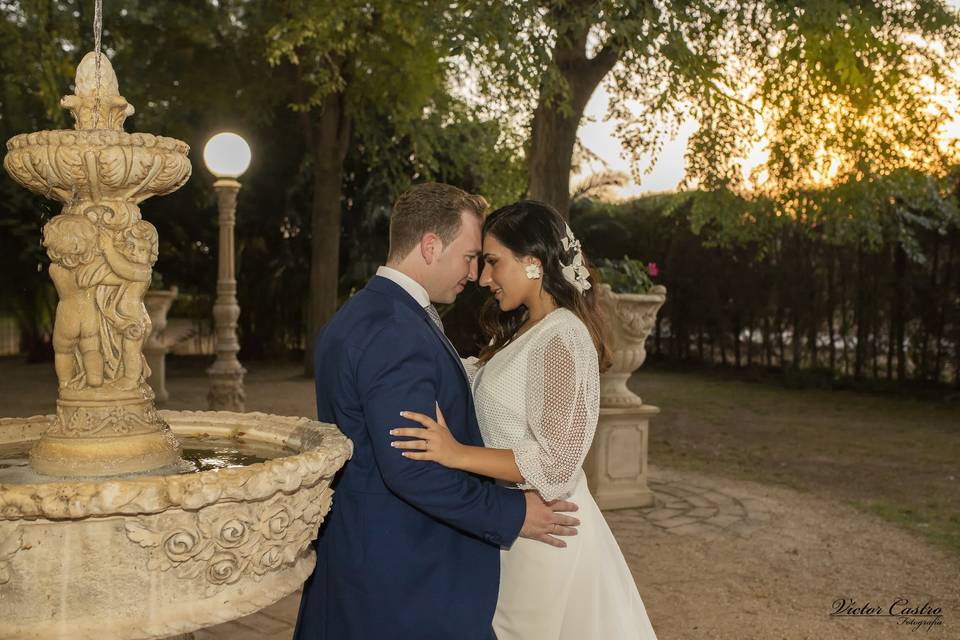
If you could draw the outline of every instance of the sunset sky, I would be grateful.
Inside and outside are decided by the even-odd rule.
[[[684,155],[687,139],[696,128],[696,124],[688,121],[681,129],[679,136],[665,145],[657,161],[651,168],[649,158],[644,158],[643,166],[651,170],[644,174],[639,184],[632,180],[626,187],[615,191],[616,197],[622,198],[634,196],[645,193],[675,190],[683,177],[684,169]],[[630,174],[630,164],[613,133],[616,123],[612,121],[604,122],[609,97],[602,84],[593,96],[586,109],[586,121],[581,126],[578,134],[582,144],[605,161],[611,169]],[[960,119],[954,119],[947,127],[947,136],[960,138]],[[947,0],[947,4],[960,9],[960,0]]]

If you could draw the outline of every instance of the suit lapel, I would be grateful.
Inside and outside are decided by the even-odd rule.
[[[429,316],[423,307],[401,287],[394,282],[381,276],[375,276],[367,283],[367,288],[396,298],[420,316],[427,324],[448,353],[454,360],[463,377],[465,383],[472,408],[472,395],[469,380],[458,353],[445,335]]]
[[[464,368],[459,354],[445,335],[424,310],[423,314],[426,321],[430,328],[441,342],[447,351],[455,361],[469,389],[469,379]]]

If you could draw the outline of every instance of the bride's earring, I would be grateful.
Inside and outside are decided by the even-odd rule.
[[[525,266],[526,277],[531,280],[540,279],[542,275],[539,265],[533,263]]]

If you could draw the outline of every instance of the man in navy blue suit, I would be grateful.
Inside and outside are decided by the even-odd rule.
[[[498,590],[500,548],[509,547],[519,535],[562,547],[559,536],[575,534],[576,519],[563,513],[577,509],[567,501],[545,505],[535,493],[506,488],[484,478],[435,464],[412,461],[391,445],[390,428],[415,425],[398,415],[403,409],[435,416],[438,403],[454,436],[465,444],[482,445],[468,382],[457,352],[447,340],[433,302],[450,303],[477,276],[485,200],[448,185],[429,183],[416,186],[398,199],[391,216],[389,259],[364,288],[349,300],[319,334],[314,352],[318,419],[336,424],[353,442],[354,452],[337,481],[333,507],[317,539],[317,564],[302,597],[295,638],[305,640],[490,640]]]

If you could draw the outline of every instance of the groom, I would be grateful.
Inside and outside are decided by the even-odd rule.
[[[500,547],[509,547],[519,535],[557,546],[564,544],[552,535],[574,535],[578,520],[558,512],[576,510],[571,503],[544,504],[535,493],[508,489],[484,478],[431,463],[412,462],[391,446],[390,428],[416,425],[399,417],[402,409],[435,416],[435,402],[441,406],[453,435],[463,443],[482,446],[469,384],[456,351],[447,340],[433,302],[450,303],[477,275],[485,200],[448,185],[427,182],[401,195],[391,213],[389,261],[368,284],[342,307],[317,338],[314,359],[319,420],[334,423],[353,441],[354,453],[337,482],[334,505],[317,541],[317,567],[304,588],[295,637],[302,640],[490,640],[498,591]]]

